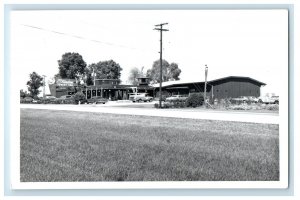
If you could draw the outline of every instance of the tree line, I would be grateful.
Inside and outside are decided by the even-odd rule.
[[[58,62],[58,73],[53,77],[56,79],[75,79],[78,84],[93,85],[93,79],[112,79],[116,79],[120,80],[121,74],[122,69],[120,65],[113,60],[101,61],[87,65],[83,58],[79,53],[74,53],[68,52],[63,54],[61,59]],[[143,71],[144,66],[140,69],[136,67],[132,68],[129,74],[128,80],[132,85],[137,84],[137,78],[142,76],[149,78],[151,83],[160,83],[160,76],[159,78],[160,71],[160,62],[161,61],[157,60],[153,62],[152,68],[147,70],[145,74]],[[32,72],[29,76],[29,81],[27,81],[27,86],[29,94],[20,89],[20,96],[22,97],[29,96],[34,97],[38,96],[40,92],[39,89],[43,84],[43,77],[36,73],[37,72]],[[179,68],[177,63],[169,63],[164,59],[162,63],[163,68],[162,72],[162,82],[173,80],[179,80],[179,78],[181,71]]]

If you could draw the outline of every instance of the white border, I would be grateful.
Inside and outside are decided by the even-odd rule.
[[[280,111],[280,181],[270,182],[261,181],[243,182],[221,181],[223,182],[79,182],[70,182],[66,183],[60,182],[52,183],[23,183],[19,181],[20,175],[20,139],[19,135],[20,127],[20,108],[15,106],[19,104],[19,90],[13,82],[10,82],[11,86],[11,91],[18,91],[11,94],[10,110],[12,111],[10,114],[10,131],[11,135],[10,140],[11,141],[10,146],[11,153],[10,157],[11,161],[11,185],[12,189],[146,189],[144,188],[153,189],[166,189],[173,188],[171,189],[180,188],[182,189],[187,188],[199,188],[203,189],[208,188],[260,188],[258,189],[267,188],[288,188],[288,136],[287,138],[288,130],[288,100],[281,98]],[[282,70],[282,79],[280,80],[283,84],[283,91],[281,91],[282,96],[288,96],[288,77],[287,70]]]

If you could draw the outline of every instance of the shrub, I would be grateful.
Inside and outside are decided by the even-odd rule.
[[[204,101],[204,98],[202,94],[196,93],[192,93],[186,100],[186,106],[189,107],[195,107],[202,106]]]
[[[177,108],[181,108],[186,107],[186,105],[185,100],[175,99],[177,100],[173,100],[167,101],[170,103],[171,107]]]
[[[32,99],[39,100],[41,99],[36,95],[32,97],[34,98]]]
[[[69,98],[63,101],[65,102],[62,103],[67,104],[75,104],[75,101],[73,97],[71,98]]]
[[[171,108],[172,106],[170,102],[162,102],[161,107],[164,108]],[[159,108],[159,103],[155,103],[154,106],[155,108]]]
[[[165,102],[162,104],[162,108],[171,108],[172,107],[171,103],[167,102]]]
[[[165,101],[167,97],[170,97],[172,95],[170,93],[166,91],[162,91],[162,101]],[[159,100],[159,96],[160,92],[158,92],[160,91],[156,92],[155,99]]]
[[[61,104],[62,103],[60,99],[55,99],[54,102],[56,104]]]
[[[279,109],[279,105],[277,104],[270,104],[266,106],[266,109],[269,110],[278,111]]]
[[[26,103],[26,102],[24,98],[20,98],[20,103]]]
[[[78,102],[80,101],[82,103],[86,101],[86,96],[81,92],[77,92],[74,96],[75,105],[76,104],[80,103]]]
[[[231,106],[232,108],[233,103],[232,105],[231,99],[226,98],[224,99],[214,99],[213,104],[213,108],[216,109],[230,109]]]
[[[234,110],[249,110],[252,108],[246,104],[244,105],[240,104],[242,105],[235,105],[231,106],[231,109]]]

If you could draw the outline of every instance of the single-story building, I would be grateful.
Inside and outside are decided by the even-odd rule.
[[[265,86],[266,84],[257,80],[253,79],[249,77],[235,76],[229,76],[227,77],[221,78],[207,81],[207,86],[206,90],[207,94],[206,96],[212,99],[234,98],[242,96],[251,96],[260,97],[260,90],[261,86]],[[178,81],[171,81],[162,83],[162,91],[167,91],[170,95],[181,94],[186,95],[197,92],[204,93],[205,83],[204,81],[200,82],[182,81]],[[153,87],[155,91],[154,94],[157,94],[159,90],[159,84],[155,84]]]
[[[94,96],[99,96],[113,100],[129,99],[129,94],[135,91],[149,93],[149,96],[158,97],[159,88],[159,84],[149,85],[149,78],[145,77],[138,77],[138,85],[128,85],[120,84],[120,80],[114,79],[96,79],[94,85],[88,86],[78,84],[75,79],[59,79],[53,84],[49,84],[51,95],[58,97],[65,95],[72,95],[79,91],[82,91],[88,99]],[[206,96],[212,99],[234,98],[242,96],[251,96],[260,97],[260,90],[261,86],[265,86],[266,84],[257,80],[248,77],[236,76],[230,76],[207,81]],[[162,83],[162,91],[170,95],[180,94],[184,95],[188,95],[191,93],[204,93],[205,81],[180,81],[171,81]]]
[[[94,96],[98,96],[112,100],[116,100],[129,99],[129,94],[135,91],[149,93],[149,95],[153,96],[153,87],[149,86],[149,78],[143,77],[138,77],[138,85],[126,85],[120,84],[120,79],[95,79],[94,85],[87,86],[83,84],[83,85],[78,84],[75,79],[57,79],[55,83],[49,85],[50,91],[52,96],[59,97],[66,95],[72,95],[80,91],[85,95],[87,99],[88,99]]]

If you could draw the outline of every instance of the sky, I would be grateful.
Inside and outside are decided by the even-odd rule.
[[[152,67],[153,62],[159,58],[160,38],[159,32],[154,30],[156,24],[169,23],[163,27],[170,31],[163,32],[163,56],[169,63],[173,62],[177,63],[182,72],[180,76],[181,80],[192,81],[204,81],[205,64],[208,66],[208,80],[229,76],[247,76],[268,84],[262,88],[262,93],[279,93],[281,86],[280,81],[288,69],[288,14],[286,10],[169,10],[81,10],[56,11],[44,10],[42,11],[11,11],[10,16],[10,62],[11,72],[18,82],[19,89],[26,89],[26,83],[29,78],[29,74],[34,71],[41,75],[46,75],[46,82],[58,72],[58,61],[65,52],[76,52],[82,55],[86,63],[90,64],[112,59],[118,63],[123,68],[121,79],[124,84],[128,83],[129,72],[133,67],[144,68],[144,72]]]

